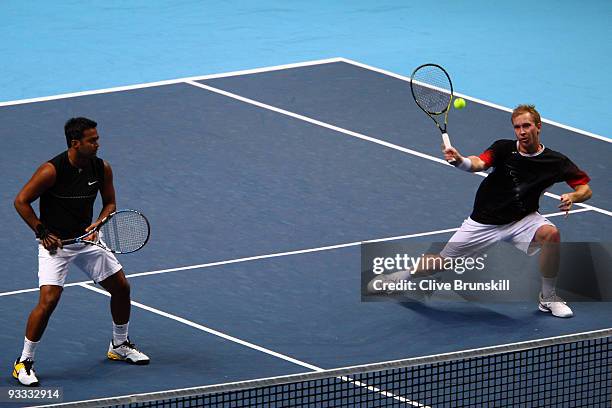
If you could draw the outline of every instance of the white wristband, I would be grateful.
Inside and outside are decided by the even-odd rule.
[[[464,156],[460,164],[456,166],[458,167],[457,168],[462,170],[465,171],[470,172],[472,167],[472,163],[470,159],[465,157]]]

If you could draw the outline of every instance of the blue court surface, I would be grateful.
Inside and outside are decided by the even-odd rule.
[[[153,359],[148,367],[129,366],[107,360],[105,355],[112,329],[107,297],[75,268],[37,352],[37,371],[44,387],[63,387],[65,402],[249,380],[457,351],[603,329],[612,327],[610,303],[573,303],[573,319],[556,319],[537,310],[537,303],[463,303],[431,304],[360,301],[360,242],[387,238],[445,241],[469,214],[481,176],[458,171],[442,161],[439,132],[413,102],[406,78],[349,60],[335,59],[49,98],[23,103],[17,102],[0,107],[0,134],[3,140],[0,221],[5,231],[0,237],[4,261],[0,270],[1,360],[0,386],[14,386],[9,370],[21,348],[26,318],[37,300],[37,249],[32,234],[13,209],[12,200],[39,164],[65,149],[63,126],[68,117],[85,116],[98,121],[102,157],[112,164],[119,208],[137,208],[149,217],[153,238],[141,252],[119,257],[131,282],[133,302],[129,337]],[[541,209],[560,229],[564,242],[605,242],[612,227],[612,191],[610,187],[610,140],[545,122],[542,132],[542,143],[569,156],[592,177],[593,199],[566,218],[557,212],[558,195],[568,191],[567,185],[556,185],[541,200]],[[467,97],[468,108],[450,113],[449,131],[456,146],[466,154],[479,154],[496,139],[513,137],[509,109]]]

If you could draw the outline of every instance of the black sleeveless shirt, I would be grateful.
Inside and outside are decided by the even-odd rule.
[[[48,161],[55,167],[56,173],[55,184],[40,197],[40,218],[42,223],[53,233],[61,239],[69,239],[77,237],[85,233],[85,228],[91,224],[93,217],[93,207],[98,193],[104,182],[104,163],[102,159],[95,157],[90,159],[87,165],[81,169],[75,167],[70,163],[67,150]]]

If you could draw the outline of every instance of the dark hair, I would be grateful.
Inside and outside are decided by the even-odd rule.
[[[94,121],[84,117],[79,117],[75,118],[71,118],[66,122],[64,127],[67,145],[70,149],[72,140],[80,140],[83,136],[83,132],[88,129],[92,129],[97,127],[97,123]]]

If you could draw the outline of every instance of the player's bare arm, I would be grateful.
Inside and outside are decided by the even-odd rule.
[[[48,250],[53,250],[62,246],[60,239],[51,233],[46,233],[40,220],[32,208],[31,203],[38,199],[43,193],[54,185],[56,177],[56,171],[54,166],[48,162],[41,165],[17,195],[14,201],[14,205],[18,213],[25,222],[29,225],[32,230],[40,236],[42,245]]]
[[[443,147],[444,157],[447,162],[452,163],[457,167],[461,166],[464,160],[464,158],[455,147],[449,147],[448,149]],[[480,157],[476,156],[468,156],[466,159],[470,161],[471,166],[468,171],[467,167],[465,171],[475,172],[487,170],[489,168],[486,164]]]
[[[569,211],[571,208],[573,203],[580,203],[586,201],[592,197],[592,190],[588,184],[577,185],[574,189],[576,191],[569,193],[563,194],[560,198],[561,203],[558,208],[562,211]]]

